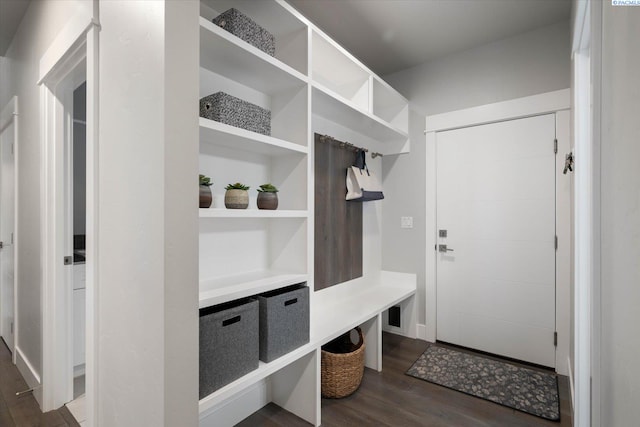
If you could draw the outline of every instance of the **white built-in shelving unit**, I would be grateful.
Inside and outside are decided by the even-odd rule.
[[[200,138],[199,172],[212,178],[213,203],[211,209],[199,209],[200,225],[200,308],[222,303],[306,281],[313,292],[313,117],[317,116],[370,138],[376,145],[372,150],[385,154],[408,152],[408,102],[403,97],[282,0],[201,0],[200,33],[200,97],[222,91],[270,110],[272,131],[270,137],[203,118],[199,118]],[[343,319],[332,314],[331,329],[316,320],[331,306],[326,298],[316,298],[311,291],[311,343],[269,363],[261,363],[258,369],[200,400],[200,426],[235,424],[255,410],[258,401],[273,401],[316,425],[320,424],[319,346],[360,322],[378,325],[381,309],[414,294],[410,279],[400,278],[401,288],[388,288],[382,279],[372,285],[371,304]],[[273,34],[276,40],[276,55],[272,57],[212,23],[211,19],[232,7],[236,8]],[[224,207],[224,186],[239,181],[251,187],[249,209],[229,210]],[[279,207],[273,211],[258,210],[256,206],[257,188],[268,181],[278,187]],[[264,380],[269,379],[271,386],[264,390]]]

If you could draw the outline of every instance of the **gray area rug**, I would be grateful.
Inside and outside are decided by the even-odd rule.
[[[560,411],[557,376],[550,372],[543,372],[442,347],[431,345],[405,374],[459,391],[546,419],[556,421],[560,421]]]

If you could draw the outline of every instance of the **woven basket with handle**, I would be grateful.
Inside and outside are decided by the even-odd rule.
[[[362,380],[364,371],[364,356],[365,346],[363,334],[360,328],[356,327],[359,338],[359,342],[353,345],[348,337],[349,333],[344,336],[336,339],[342,341],[343,352],[334,352],[330,351],[329,347],[336,347],[329,345],[322,348],[321,355],[321,388],[322,396],[326,398],[342,398],[350,395],[358,389]],[[343,344],[348,340],[348,344]]]

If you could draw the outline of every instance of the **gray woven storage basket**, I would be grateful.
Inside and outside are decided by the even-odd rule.
[[[212,20],[213,23],[223,28],[241,39],[272,56],[275,56],[275,39],[273,35],[250,18],[233,7]]]
[[[235,97],[223,92],[218,92],[200,99],[200,116],[205,118],[266,135],[271,135],[271,112],[254,104]]]

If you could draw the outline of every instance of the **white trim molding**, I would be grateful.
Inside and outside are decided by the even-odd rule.
[[[429,116],[426,117],[426,132],[435,132],[507,120],[566,110],[570,108],[571,94],[570,88],[496,103]]]
[[[19,371],[23,377],[29,389],[33,389],[33,395],[39,403],[42,402],[42,384],[41,379],[36,370],[24,354],[20,347],[16,345],[15,349],[16,365]]]
[[[72,335],[70,309],[72,302],[69,268],[62,265],[70,237],[65,231],[65,187],[64,145],[70,144],[71,102],[70,94],[82,81],[87,80],[87,153],[95,153],[97,131],[94,123],[96,96],[97,32],[99,25],[90,12],[96,5],[88,2],[89,9],[84,8],[74,17],[54,40],[40,60],[40,74],[39,78],[41,115],[41,203],[42,277],[43,352],[41,409],[45,412],[59,407],[72,399],[73,391]],[[92,317],[95,295],[92,279],[96,276],[90,271],[94,264],[87,264],[87,318]],[[93,373],[95,351],[87,351],[87,378]],[[93,408],[94,376],[87,388],[88,407]],[[87,163],[88,184],[94,183],[92,163]],[[93,337],[93,322],[88,320],[87,336]],[[87,227],[91,226],[89,216],[96,210],[88,208]],[[87,339],[87,347],[96,344],[92,339]],[[89,260],[92,254],[89,241],[87,252]],[[87,202],[93,203],[92,195],[88,195]],[[87,72],[90,65],[92,73]]]

